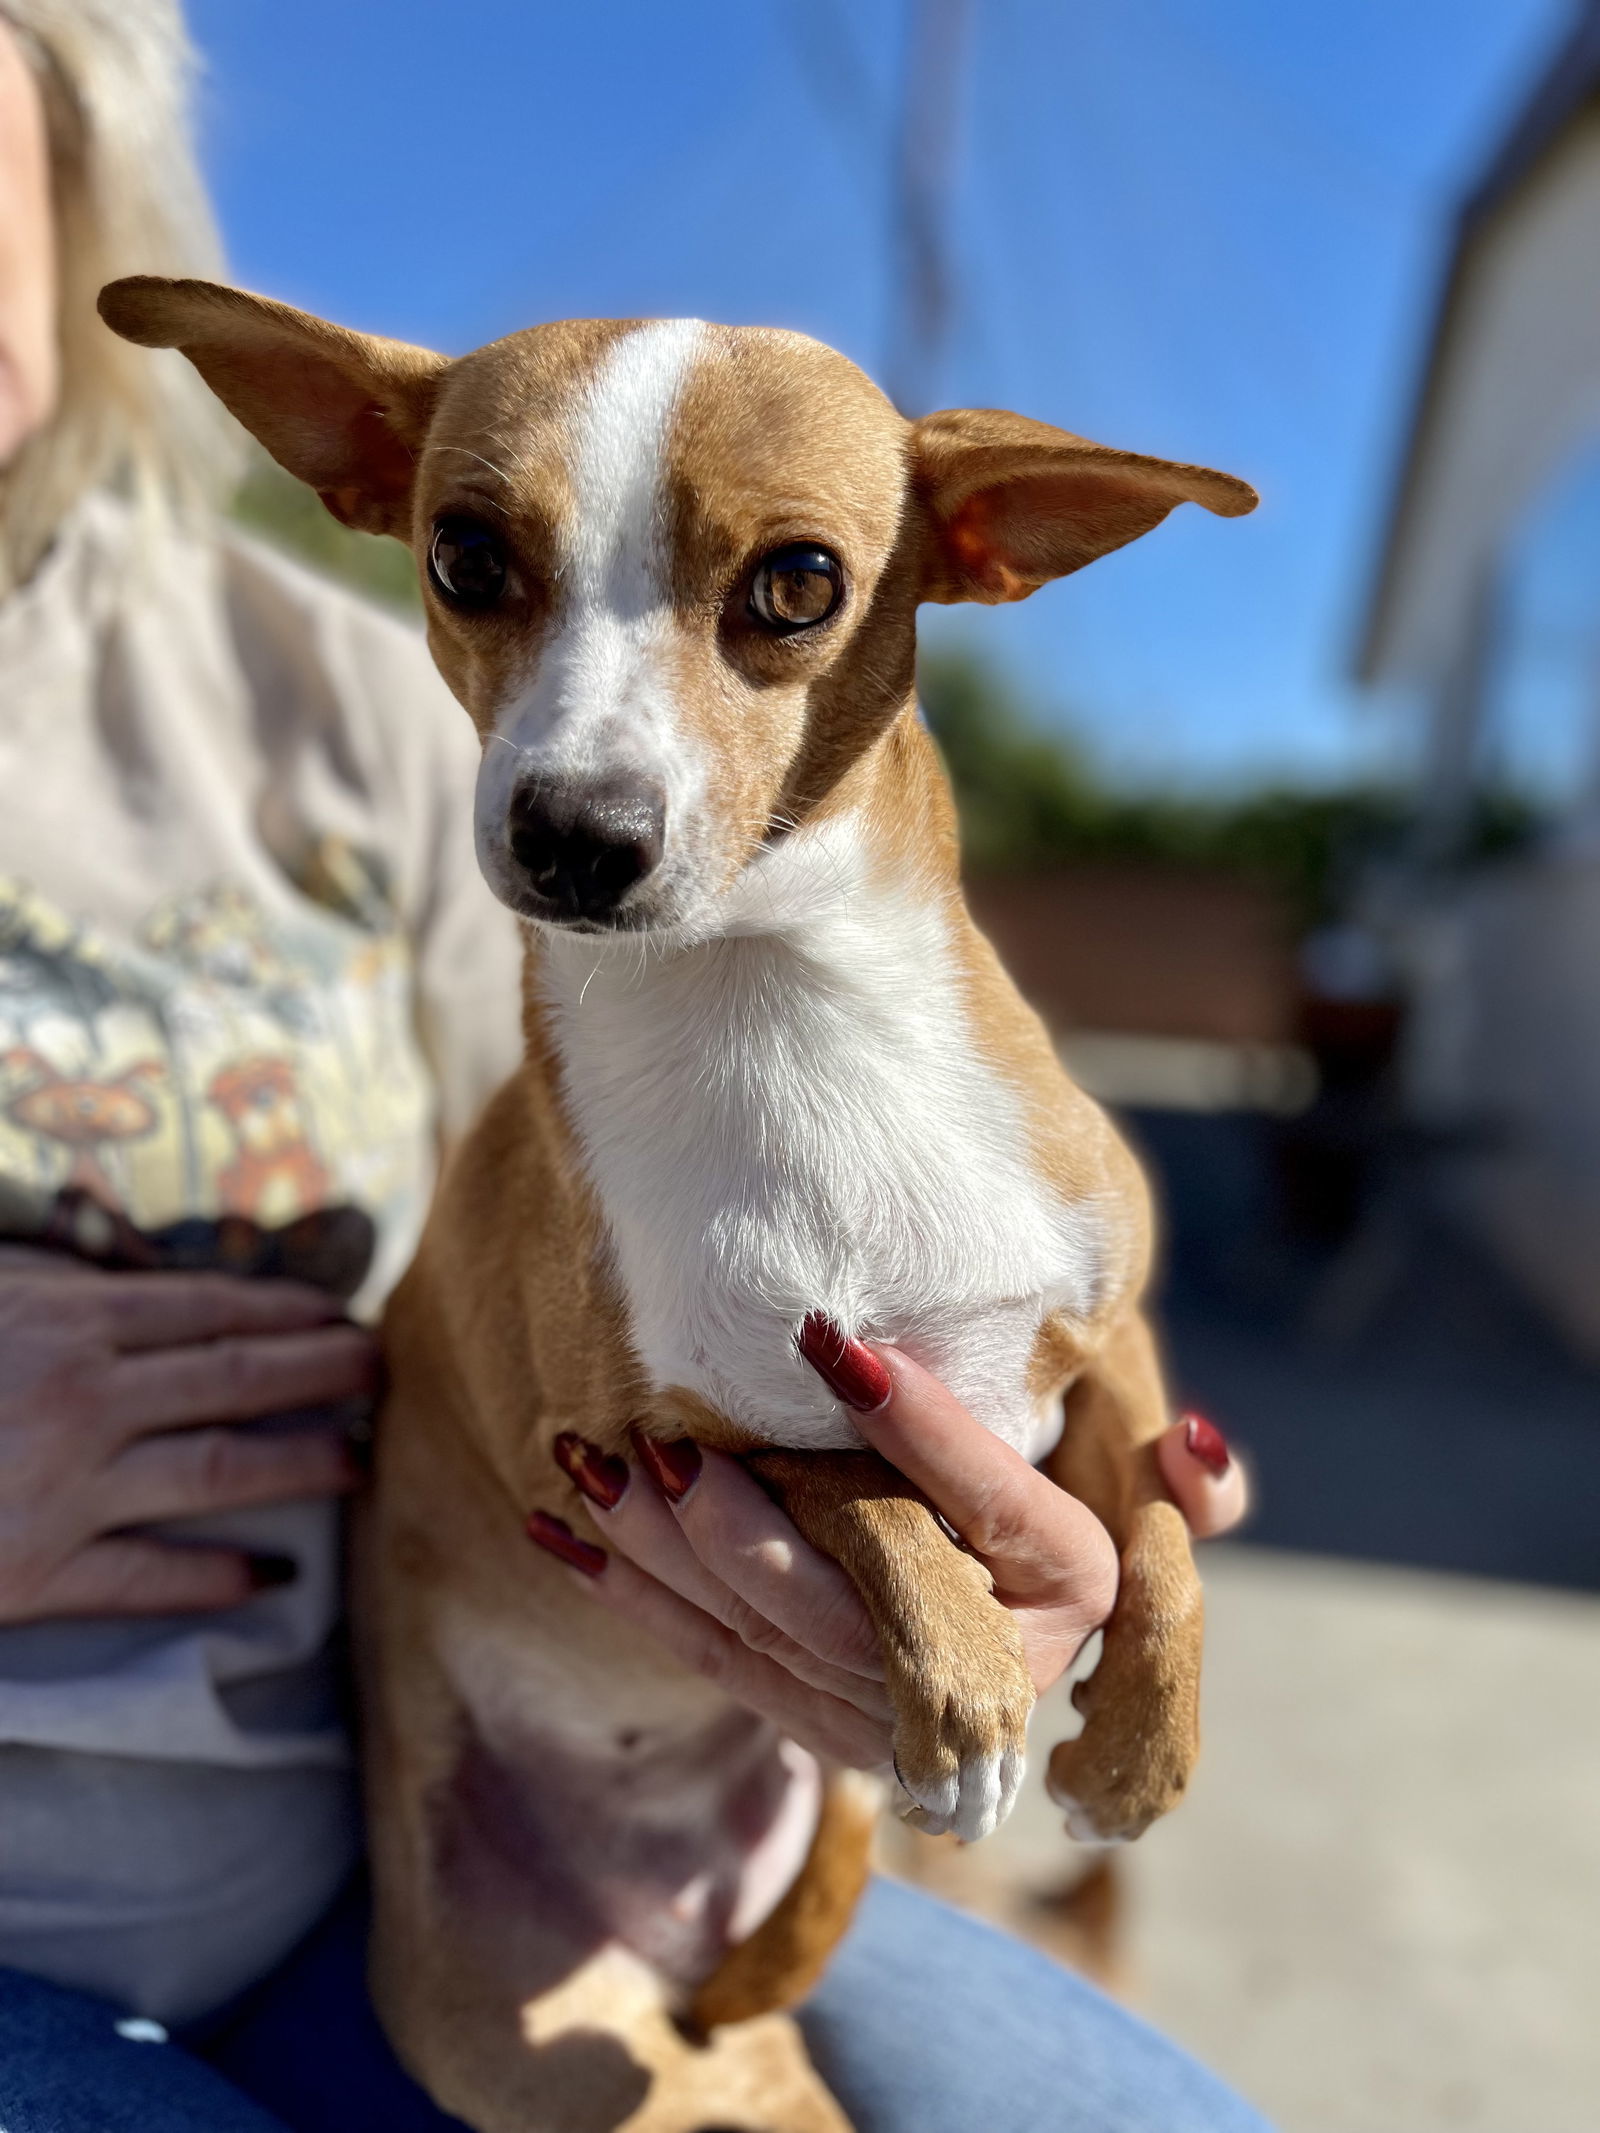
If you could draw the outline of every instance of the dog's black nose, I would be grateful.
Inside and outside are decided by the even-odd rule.
[[[508,827],[511,853],[538,897],[556,918],[603,918],[613,912],[627,891],[659,865],[664,846],[665,793],[655,782],[620,778],[586,783],[532,783],[518,790],[511,802]]]

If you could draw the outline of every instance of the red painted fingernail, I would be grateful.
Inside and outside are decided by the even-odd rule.
[[[630,1476],[626,1461],[618,1456],[605,1453],[574,1432],[562,1432],[554,1441],[552,1448],[554,1458],[582,1493],[593,1503],[608,1510],[615,1508],[625,1493]]]
[[[605,1567],[608,1558],[604,1550],[574,1534],[564,1521],[541,1510],[535,1510],[527,1518],[526,1531],[529,1538],[568,1565],[591,1577],[598,1576]]]
[[[651,1438],[636,1428],[631,1434],[639,1458],[656,1483],[672,1503],[679,1503],[684,1499],[700,1475],[703,1461],[699,1446],[689,1437],[668,1441]]]
[[[1225,1437],[1212,1423],[1199,1415],[1191,1413],[1185,1417],[1185,1445],[1190,1454],[1197,1459],[1214,1478],[1220,1478],[1228,1472],[1233,1458]]]
[[[859,1413],[872,1413],[886,1406],[894,1386],[888,1368],[863,1342],[847,1336],[827,1315],[815,1311],[806,1317],[796,1338],[800,1352],[844,1405]]]

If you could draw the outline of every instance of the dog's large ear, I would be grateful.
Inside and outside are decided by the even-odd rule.
[[[1222,516],[1244,515],[1259,501],[1249,484],[1223,473],[1104,447],[1021,416],[999,410],[967,409],[932,413],[913,424],[911,443],[914,488],[927,518],[929,533],[921,597],[934,602],[1017,600],[1153,529],[1179,502],[1194,501]]]
[[[209,282],[138,276],[111,282],[99,295],[100,316],[115,332],[140,345],[181,349],[228,408],[282,466],[316,490],[334,517],[364,530],[406,536],[416,456],[428,426],[437,379],[449,359],[403,343],[359,334],[268,299]]]

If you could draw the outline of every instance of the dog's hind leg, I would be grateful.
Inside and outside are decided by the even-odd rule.
[[[497,1979],[492,1993],[473,1992],[470,1967],[439,1976],[432,2006],[409,2025],[409,2064],[442,2108],[478,2133],[740,2133],[851,2133],[850,2123],[811,2063],[802,2034],[791,2016],[777,2012],[721,2028],[705,2041],[685,2036],[647,1965],[614,1946],[580,1963],[557,1986],[519,2002]]]
[[[617,2129],[617,2133],[854,2133],[849,2121],[811,2064],[799,2028],[788,2014],[771,2014],[719,2030],[703,2048],[683,2043],[677,2056],[660,2072],[645,2105]]]
[[[1079,1737],[1055,1747],[1046,1776],[1050,1794],[1067,1812],[1067,1831],[1082,1842],[1133,1840],[1181,1798],[1199,1750],[1198,1700],[1203,1620],[1202,1595],[1183,1518],[1166,1492],[1155,1447],[1168,1422],[1168,1404],[1152,1336],[1142,1316],[1130,1315],[1116,1327],[1067,1395],[1064,1434],[1045,1465],[1052,1478],[1087,1504],[1104,1521],[1119,1551],[1119,1590],[1097,1667],[1073,1694],[1086,1726]]]
[[[699,2033],[798,2004],[817,1983],[835,1947],[848,1927],[869,1875],[873,1830],[882,1801],[882,1788],[875,1780],[853,1772],[827,1772],[818,1826],[799,1875],[764,1924],[733,1949],[697,1992],[690,2010],[690,2027]]]

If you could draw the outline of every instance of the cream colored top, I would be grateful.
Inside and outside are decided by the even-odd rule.
[[[516,930],[476,873],[469,829],[476,742],[414,632],[230,530],[211,543],[139,533],[121,506],[99,497],[81,510],[29,584],[0,607],[0,1233],[71,1235],[93,1252],[271,1268],[324,1249],[314,1211],[355,1207],[372,1220],[376,1245],[356,1308],[374,1310],[411,1255],[431,1186],[438,1133],[461,1128],[517,1056]],[[300,1503],[187,1526],[297,1558],[299,1578],[224,1616],[0,1628],[0,1962],[97,1991],[161,2020],[188,2020],[216,2007],[271,1967],[316,1918],[354,1859],[354,1808],[335,1647],[339,1592],[335,1510]]]

